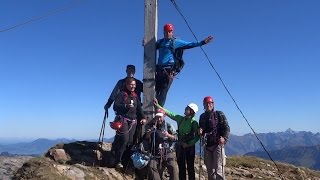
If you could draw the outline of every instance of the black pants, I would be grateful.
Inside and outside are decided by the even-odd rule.
[[[122,162],[123,159],[130,159],[130,158],[130,154],[125,156],[129,156],[129,157],[122,157],[126,149],[128,150],[126,151],[130,151],[131,148],[130,147],[133,143],[133,138],[136,128],[136,123],[134,122],[130,122],[124,121],[123,123],[123,127],[119,131],[124,133],[117,133],[115,136],[114,141],[112,144],[112,148],[111,150],[115,152],[115,156],[116,160],[117,163]]]
[[[133,144],[138,144],[141,139],[143,135],[144,130],[145,131],[144,127],[141,123],[137,123],[135,133],[133,137]],[[140,121],[139,119],[138,122]]]
[[[163,107],[165,103],[167,95],[168,92],[173,81],[173,75],[170,69],[167,69],[157,68],[156,79],[156,97],[158,101],[159,105]]]
[[[179,170],[179,180],[186,180],[186,165],[187,163],[187,168],[189,180],[195,180],[195,171],[194,167],[195,155],[195,145],[185,148],[182,147],[182,145],[177,145],[176,153],[178,166]]]
[[[148,170],[149,166],[148,164],[147,166],[141,169],[135,169],[135,177],[136,175],[135,180],[143,180],[147,179],[148,174]]]

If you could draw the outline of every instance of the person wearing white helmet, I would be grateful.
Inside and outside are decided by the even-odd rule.
[[[185,109],[184,116],[176,114],[164,108],[159,105],[157,99],[155,99],[154,103],[157,108],[163,109],[166,115],[173,120],[177,122],[178,126],[178,139],[176,145],[176,155],[179,171],[179,179],[184,180],[186,179],[186,169],[188,172],[188,180],[195,180],[195,171],[194,167],[195,155],[195,144],[199,139],[198,131],[199,127],[198,123],[195,119],[195,115],[198,111],[198,107],[195,103],[191,103],[187,105]],[[187,163],[187,168],[186,166]]]

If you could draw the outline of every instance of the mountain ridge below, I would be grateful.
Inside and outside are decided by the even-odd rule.
[[[32,158],[24,163],[23,166],[13,173],[12,180],[25,179],[49,180],[64,179],[90,180],[97,179],[124,180],[122,179],[133,180],[134,178],[134,171],[130,168],[124,171],[118,171],[107,165],[111,151],[111,144],[107,143],[99,144],[98,147],[96,142],[78,141],[66,144],[60,143],[50,148],[44,156]],[[227,179],[273,179],[277,180],[284,179],[307,179],[320,180],[320,171],[316,171],[283,163],[275,162],[277,166],[271,161],[249,156],[228,156],[225,170]],[[207,179],[206,168],[203,162],[203,159],[196,155],[195,166],[196,179],[202,180]],[[170,178],[166,175],[163,180],[167,180]]]

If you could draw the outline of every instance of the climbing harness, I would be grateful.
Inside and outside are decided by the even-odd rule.
[[[117,115],[114,122],[110,123],[110,127],[112,123],[113,124],[117,124],[116,123],[120,124],[121,122],[122,126],[121,124],[121,128],[115,128],[116,132],[116,134],[121,136],[129,133],[133,126],[133,125],[137,123],[138,122],[134,119],[135,120],[132,120],[128,118],[126,118],[120,115]],[[128,130],[124,131],[121,131],[121,129],[124,123],[127,123],[129,127],[128,126]]]

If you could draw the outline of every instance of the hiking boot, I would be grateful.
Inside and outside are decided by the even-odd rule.
[[[120,161],[118,164],[117,162],[116,169],[123,169],[123,166]]]

